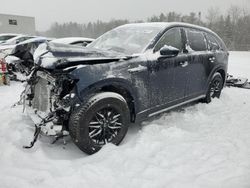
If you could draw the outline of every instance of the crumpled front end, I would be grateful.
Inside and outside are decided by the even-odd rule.
[[[36,71],[32,76],[29,81],[24,94],[25,98],[24,107],[35,124],[36,128],[44,135],[49,136],[62,137],[68,134],[68,127],[67,127],[72,105],[77,100],[76,96],[74,92],[74,87],[77,80],[73,79],[67,74],[52,75],[51,73],[44,71]]]
[[[96,50],[84,48],[85,49],[75,48],[70,48],[67,46],[63,46],[51,44],[41,44],[34,55],[35,63],[35,67],[33,72],[28,80],[28,86],[25,92],[25,107],[29,113],[35,124],[36,129],[34,139],[30,146],[32,147],[37,138],[40,133],[50,136],[63,137],[64,135],[68,135],[68,123],[71,112],[81,104],[81,102],[78,96],[77,87],[77,83],[83,74],[75,74],[75,71],[88,66],[99,64],[103,64],[118,61],[122,58],[117,56],[117,54],[113,56],[104,52]],[[78,75],[78,79],[74,77]]]

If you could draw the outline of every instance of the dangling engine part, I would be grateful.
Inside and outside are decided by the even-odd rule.
[[[250,89],[250,83],[247,78],[235,77],[231,76],[233,75],[228,75],[227,78],[226,82],[226,86],[231,87],[235,87],[247,89]]]
[[[66,91],[58,90],[58,84],[65,84],[65,82],[70,82],[71,80],[65,76],[59,77],[57,83],[53,76],[48,74],[34,70],[27,81],[27,84],[24,91],[22,93],[18,102],[14,106],[23,104],[23,111],[27,112],[35,124],[35,129],[33,138],[29,146],[23,146],[27,149],[32,148],[40,135],[49,136],[54,138],[53,145],[57,140],[62,139],[69,135],[68,128],[64,125],[67,123],[70,109],[69,108],[70,105],[67,102],[69,97],[72,98],[75,94],[70,94]],[[65,88],[69,88],[69,85],[65,85],[64,89]]]

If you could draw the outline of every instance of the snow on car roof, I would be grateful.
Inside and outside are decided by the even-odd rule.
[[[17,44],[7,44],[9,43],[2,45],[4,44],[0,45],[0,50],[2,50],[14,48],[18,45],[20,45],[33,42],[44,40],[44,41],[48,40],[44,37],[38,37],[34,38],[28,39],[24,41]],[[20,38],[25,36],[26,35],[21,35],[23,36],[13,37],[16,39]]]
[[[192,24],[180,22],[169,22],[169,26],[178,26],[189,27],[197,29],[202,30],[213,33],[216,35],[218,34],[216,34],[211,30],[205,27],[200,26]]]
[[[32,38],[24,41],[18,44],[19,45],[25,44],[28,43],[34,42],[38,41],[36,42],[43,41],[47,41],[47,38],[43,37],[35,37],[37,38]]]
[[[9,33],[1,33],[0,36],[17,36],[21,34]]]
[[[19,34],[21,35],[18,35],[12,38],[7,40],[4,44],[8,45],[12,43],[12,42],[17,40],[18,39],[23,38],[21,37],[25,37],[28,35]]]
[[[77,37],[68,37],[64,38],[61,38],[55,39],[50,42],[55,43],[69,44],[79,41],[91,41],[95,40],[91,38]]]
[[[15,40],[20,38],[23,37],[28,36],[26,35],[21,34],[19,35],[18,35],[15,37],[8,40],[9,41]]]
[[[148,26],[151,27],[149,26],[156,27],[161,27],[163,29],[170,27],[177,26],[189,27],[198,29],[207,31],[216,34],[213,31],[207,28],[200,26],[187,23],[181,22],[147,22],[143,23],[131,23],[120,26],[120,27],[133,26],[140,26],[144,27]]]
[[[142,29],[145,28],[154,28],[152,27],[158,28],[163,30],[164,29],[168,26],[168,23],[166,22],[147,22],[143,23],[131,23],[123,25],[122,25],[116,28],[121,28],[126,27],[124,28],[128,27],[133,28],[137,28],[141,27]]]

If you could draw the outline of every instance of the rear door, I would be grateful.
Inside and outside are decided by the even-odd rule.
[[[217,41],[216,37],[215,37],[211,34],[210,33],[206,33],[206,38],[208,42],[208,49],[210,53],[209,56],[209,61],[211,65],[211,68],[215,66],[217,64],[226,64],[228,60],[228,53],[221,47],[219,42]]]
[[[188,58],[189,65],[188,66],[188,75],[186,92],[185,96],[190,99],[193,98],[198,97],[201,95],[205,94],[207,85],[207,81],[209,74],[209,61],[211,53],[209,55],[207,43],[204,33],[202,31],[195,29],[187,28],[185,29],[187,45],[186,46],[186,51]]]

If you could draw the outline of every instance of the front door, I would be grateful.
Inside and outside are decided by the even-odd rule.
[[[182,38],[182,32],[181,28],[172,28],[165,33],[160,39],[156,45],[153,52],[154,54],[148,58],[148,65],[150,73],[149,75],[150,85],[150,91],[151,95],[150,98],[151,106],[157,108],[167,107],[175,104],[183,100],[185,96],[186,85],[187,81],[187,73],[188,61],[187,54],[183,53],[183,48],[184,44]],[[167,57],[160,54],[160,49],[165,45],[169,46],[174,47],[180,50],[180,53],[175,57]]]

